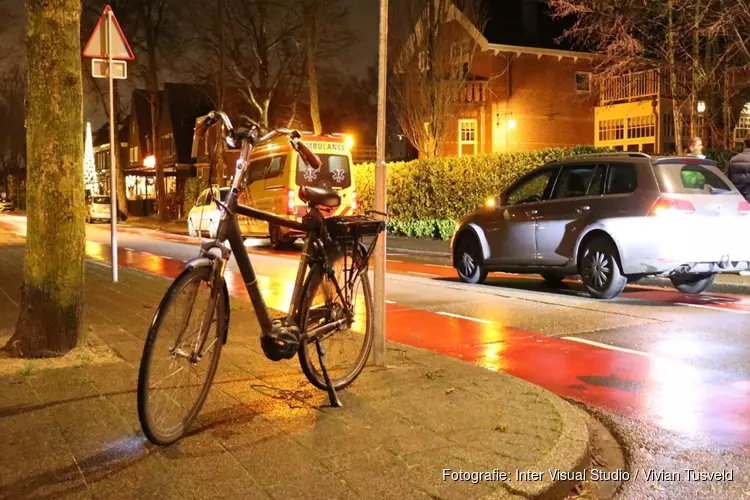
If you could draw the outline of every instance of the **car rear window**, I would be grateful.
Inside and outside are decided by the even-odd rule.
[[[654,168],[662,193],[689,194],[720,194],[734,191],[730,183],[716,167],[694,164],[655,164]]]
[[[631,165],[618,165],[614,164],[609,166],[609,171],[607,179],[606,194],[624,194],[633,193],[637,186],[637,178],[635,168]]]
[[[322,164],[321,168],[317,171],[312,169],[308,170],[307,166],[301,158],[298,157],[296,178],[296,182],[299,186],[347,188],[351,186],[351,174],[348,156],[340,155],[318,154]]]
[[[97,196],[93,197],[92,202],[95,204],[110,204],[110,197],[108,196]]]

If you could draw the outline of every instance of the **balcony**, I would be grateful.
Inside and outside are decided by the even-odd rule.
[[[487,100],[487,81],[468,81],[459,92],[459,102],[468,104],[481,103],[485,103]]]
[[[652,69],[629,73],[617,76],[604,78],[600,83],[600,105],[606,105],[627,102],[650,100],[658,97],[671,98],[669,74],[660,74],[659,70]],[[678,77],[678,93],[683,94],[681,90],[686,88],[687,82],[685,73],[680,73]]]

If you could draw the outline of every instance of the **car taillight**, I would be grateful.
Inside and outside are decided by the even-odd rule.
[[[296,211],[295,200],[295,194],[294,190],[288,190],[287,213],[287,215],[295,215]]]
[[[696,212],[693,204],[686,200],[662,197],[656,200],[649,213],[652,216],[658,216],[676,214],[688,214]]]
[[[738,203],[738,211],[740,215],[750,215],[750,204],[747,200],[743,200]]]
[[[351,208],[353,214],[355,212],[357,208],[356,194],[354,191],[351,196]]]

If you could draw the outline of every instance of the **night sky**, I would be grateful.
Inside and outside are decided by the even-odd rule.
[[[352,55],[349,62],[346,66],[346,70],[354,74],[363,76],[367,68],[376,62],[379,14],[379,0],[345,0],[350,6],[350,24],[359,39],[357,43],[352,47]],[[11,44],[18,44],[22,33],[23,0],[0,0],[0,47],[6,48]],[[17,17],[15,22],[2,22],[6,17],[1,11],[6,10]]]

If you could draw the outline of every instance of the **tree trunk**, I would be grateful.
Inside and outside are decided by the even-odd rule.
[[[155,49],[149,49],[149,94],[151,117],[152,141],[152,153],[155,157],[156,181],[156,192],[158,207],[158,217],[161,222],[165,222],[169,220],[167,209],[163,164],[160,152],[160,142],[158,133],[160,109],[158,71]]]
[[[114,117],[115,123],[110,125],[114,127],[115,132],[114,151],[115,155],[117,194],[117,198],[118,208],[124,215],[128,216],[125,176],[124,167],[121,160],[121,148],[119,136],[119,124],[118,120],[119,116],[119,99],[118,82],[114,82],[114,93],[113,100],[115,107]]]
[[[306,49],[306,54],[308,78],[308,83],[310,95],[310,111],[314,133],[319,136],[322,132],[322,127],[320,115],[317,73],[315,63],[315,57],[318,33],[317,30],[317,23],[316,2],[311,2],[306,10],[305,15]]]
[[[723,116],[723,134],[724,148],[727,150],[731,149],[733,145],[733,135],[731,119],[730,87],[729,71],[725,68],[723,80],[723,104],[722,108]]]
[[[85,246],[84,219],[84,184],[81,166],[83,159],[83,110],[80,35],[81,0],[26,0],[27,96],[26,104],[27,162],[27,233],[21,306],[15,332],[4,348],[15,356],[31,358],[62,355],[76,346],[82,321]]]
[[[668,0],[667,5],[668,15],[667,38],[667,50],[669,67],[670,85],[670,89],[672,97],[674,126],[675,146],[677,155],[683,155],[682,134],[682,120],[679,102],[677,95],[677,71],[675,59],[674,24],[673,18],[674,12],[674,0]]]
[[[698,91],[700,86],[699,77],[700,60],[699,62],[700,41],[699,34],[700,0],[695,0],[694,10],[694,14],[692,32],[692,71],[691,94],[690,125],[691,128],[690,133],[692,137],[700,135],[699,126],[699,118],[697,112]]]

